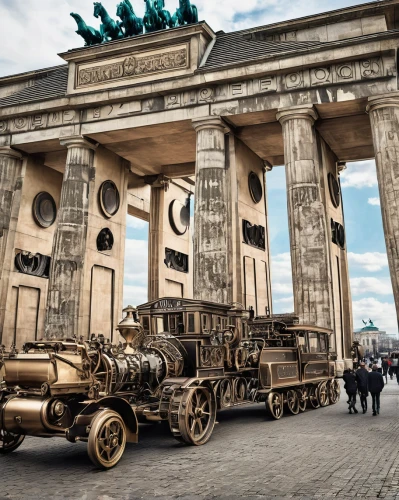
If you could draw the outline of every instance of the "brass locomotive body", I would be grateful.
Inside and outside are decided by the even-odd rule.
[[[208,441],[213,431],[217,411],[243,404],[265,402],[268,414],[275,419],[281,418],[285,407],[293,415],[305,410],[307,404],[315,408],[336,402],[339,397],[339,386],[335,378],[335,362],[329,351],[329,330],[297,325],[294,317],[252,318],[242,307],[174,298],[155,301],[139,307],[140,324],[134,308],[127,308],[127,315],[118,328],[126,343],[115,346],[105,339],[93,336],[91,340],[38,341],[25,344],[21,353],[0,351],[0,452],[7,453],[17,448],[22,442],[25,435],[66,437],[70,442],[87,441],[89,456],[95,465],[106,469],[116,465],[122,456],[127,442],[138,442],[138,421],[167,421],[175,438],[188,444],[201,445]]]

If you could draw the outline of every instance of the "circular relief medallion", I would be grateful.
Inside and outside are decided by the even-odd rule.
[[[328,183],[331,200],[333,204],[336,209],[340,204],[340,187],[338,182],[336,178],[333,174],[329,173],[328,176]]]
[[[261,181],[260,181],[258,176],[255,172],[251,172],[248,178],[249,190],[254,203],[259,203],[261,200],[263,196],[263,191]]]
[[[178,235],[184,235],[190,225],[190,215],[189,208],[178,200],[173,200],[169,206],[169,221],[172,228],[174,232]]]
[[[57,213],[56,205],[54,199],[49,193],[45,192],[39,192],[34,199],[32,207],[32,211],[35,222],[41,227],[46,228],[51,226],[55,221]]]
[[[110,229],[109,228],[105,228],[100,231],[100,232],[97,237],[97,249],[100,251],[104,251],[111,250],[113,246],[114,242],[114,238],[112,233]]]
[[[119,192],[114,182],[110,180],[106,180],[108,181],[103,182],[100,188],[99,193],[99,199],[102,210],[105,216],[109,218],[113,216],[118,212],[120,205],[120,199]]]

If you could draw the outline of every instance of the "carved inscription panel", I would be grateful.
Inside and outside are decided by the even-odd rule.
[[[178,70],[189,68],[189,60],[188,45],[185,44],[156,51],[150,51],[138,54],[128,54],[125,56],[96,63],[87,63],[78,65],[76,71],[76,88],[78,89],[126,79],[138,78],[158,73],[172,72]]]

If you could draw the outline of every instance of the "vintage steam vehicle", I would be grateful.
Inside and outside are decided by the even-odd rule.
[[[275,419],[281,418],[285,410],[294,415],[304,411],[307,405],[314,408],[336,403],[340,395],[339,385],[335,378],[334,356],[329,352],[329,330],[299,324],[292,316],[251,318],[243,307],[191,300],[168,298],[148,303],[138,308],[126,307],[127,315],[117,328],[126,342],[115,345],[102,337],[93,335],[90,340],[46,340],[26,343],[20,353],[13,349],[8,354],[3,347],[0,354],[0,453],[9,453],[20,446],[26,435],[49,437],[60,436],[72,442],[83,441],[88,442],[88,453],[93,463],[100,468],[114,467],[121,459],[127,442],[138,442],[138,421],[168,421],[173,437],[190,445],[204,445],[212,435],[217,411],[243,404],[265,402],[268,414]]]

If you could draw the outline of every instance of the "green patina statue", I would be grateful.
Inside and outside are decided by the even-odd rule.
[[[124,37],[128,37],[138,35],[143,33],[143,19],[136,16],[132,5],[129,0],[125,0],[118,4],[117,9],[116,15],[123,21],[119,23],[119,27],[124,30]]]
[[[94,2],[94,17],[101,19],[102,23],[100,26],[100,32],[103,37],[103,42],[105,42],[118,39],[123,38],[123,33],[118,23],[111,18],[104,7],[102,6],[101,2]]]
[[[86,24],[80,15],[75,13],[69,13],[75,20],[79,29],[75,32],[78,34],[85,40],[85,46],[89,46],[101,43],[103,38],[100,32],[92,27],[86,25]]]
[[[76,21],[78,25],[77,33],[85,39],[85,46],[87,46],[142,34],[170,28],[198,22],[198,14],[197,7],[191,4],[189,0],[179,0],[179,7],[173,17],[165,7],[165,0],[144,0],[146,7],[145,13],[143,19],[136,15],[130,0],[122,0],[117,6],[117,10],[116,14],[122,21],[114,21],[100,2],[94,2],[94,16],[101,19],[100,31],[86,25],[81,16],[75,13],[70,14]]]

